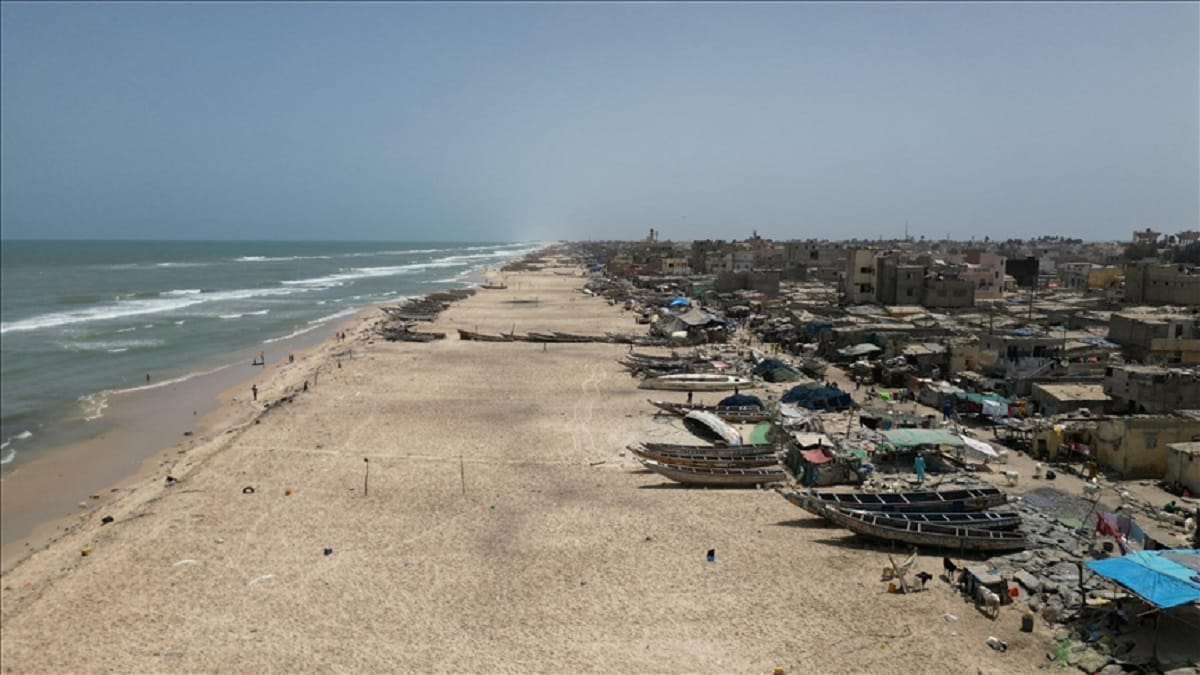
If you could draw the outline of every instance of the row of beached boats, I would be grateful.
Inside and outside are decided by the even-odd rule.
[[[774,443],[741,444],[740,433],[728,423],[732,421],[762,421],[770,416],[762,406],[726,406],[737,410],[651,400],[651,404],[661,411],[682,416],[686,427],[698,436],[713,440],[712,445],[691,445],[649,442],[632,445],[628,448],[648,470],[686,486],[732,488],[773,487],[791,503],[856,534],[880,540],[912,545],[975,551],[1000,551],[1024,549],[1025,536],[1018,531],[1021,521],[1019,514],[989,510],[1007,503],[1007,494],[995,487],[986,487],[889,493],[819,491],[795,489],[795,478],[785,465],[781,451]]]
[[[458,329],[460,339],[468,341],[497,342],[529,342],[552,343],[604,343],[633,344],[641,346],[658,346],[665,345],[667,341],[660,338],[612,333],[606,333],[602,335],[592,335],[574,334],[556,331],[546,332],[530,332],[526,334],[508,333],[485,333],[463,329]]]
[[[1019,513],[987,511],[1007,503],[1007,494],[996,487],[901,493],[867,493],[803,492],[790,487],[778,490],[789,502],[854,533],[871,538],[909,545],[958,549],[964,551],[1008,551],[1025,549],[1027,541],[1024,534],[1018,530],[1021,523]]]

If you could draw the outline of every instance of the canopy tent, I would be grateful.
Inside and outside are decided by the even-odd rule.
[[[833,455],[823,448],[816,448],[809,450],[802,450],[800,453],[805,460],[813,464],[821,464],[826,463],[834,459]]]
[[[780,400],[785,403],[792,403],[811,410],[826,410],[839,411],[854,407],[854,402],[850,395],[838,389],[823,386],[811,387],[801,385],[792,388],[782,396]]]
[[[719,406],[741,407],[748,406],[754,406],[760,408],[765,408],[765,405],[759,397],[752,395],[737,393],[721,399],[718,403]]]
[[[673,308],[680,307],[688,307],[691,305],[690,301],[686,298],[682,296],[677,296],[669,302],[668,306]]]
[[[908,448],[922,446],[939,446],[962,447],[964,443],[962,438],[948,431],[937,429],[917,429],[906,428],[889,430],[878,432],[884,436],[889,443],[898,448]]]
[[[1123,556],[1085,562],[1086,566],[1094,572],[1121,585],[1161,610],[1200,600],[1200,549],[1175,549],[1133,552]]]

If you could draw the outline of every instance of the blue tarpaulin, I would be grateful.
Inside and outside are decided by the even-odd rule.
[[[1134,552],[1120,557],[1085,562],[1086,566],[1094,572],[1123,586],[1157,607],[1165,609],[1200,600],[1200,549],[1176,549]]]
[[[672,307],[683,307],[690,306],[690,301],[686,298],[682,296],[679,296],[670,301],[669,306]]]

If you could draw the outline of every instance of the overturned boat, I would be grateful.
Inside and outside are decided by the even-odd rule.
[[[752,388],[758,386],[751,380],[741,376],[710,373],[681,373],[647,378],[641,382],[638,388],[683,391],[721,391]]]

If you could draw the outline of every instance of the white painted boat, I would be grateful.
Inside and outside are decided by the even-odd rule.
[[[685,391],[718,391],[753,388],[757,386],[753,380],[740,376],[709,373],[688,373],[684,374],[675,374],[649,378],[643,380],[639,387],[645,389],[651,389]]]

